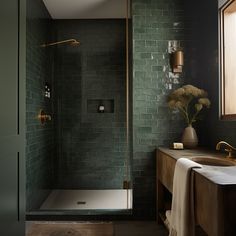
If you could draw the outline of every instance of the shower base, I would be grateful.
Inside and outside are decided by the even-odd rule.
[[[117,189],[113,190],[53,190],[48,197],[41,206],[40,210],[109,210],[111,209],[115,210],[132,209],[132,190]]]

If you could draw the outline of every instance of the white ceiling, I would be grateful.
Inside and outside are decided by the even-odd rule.
[[[92,19],[121,18],[126,18],[126,0],[43,0],[44,3],[50,14],[53,19]]]

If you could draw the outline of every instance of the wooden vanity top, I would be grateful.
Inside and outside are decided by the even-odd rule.
[[[193,170],[198,173],[217,185],[236,185],[236,166],[216,166],[202,165],[202,168],[197,168]],[[221,158],[225,158],[226,154],[227,153],[224,153],[216,152],[205,149],[200,149],[202,148],[196,149],[176,150],[168,148],[160,147],[159,150],[160,151],[171,157],[176,160],[180,158],[205,157]],[[232,159],[231,161],[235,161],[236,163],[236,159]]]

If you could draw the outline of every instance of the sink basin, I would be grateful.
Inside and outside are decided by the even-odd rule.
[[[236,161],[235,161],[228,159],[219,158],[213,157],[192,157],[191,160],[198,163],[203,165],[218,166],[234,166],[236,165]]]

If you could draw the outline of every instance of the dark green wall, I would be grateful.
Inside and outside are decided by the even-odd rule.
[[[52,82],[52,68],[51,51],[39,46],[49,40],[50,32],[50,17],[45,7],[40,0],[35,1],[27,0],[27,47],[26,80],[26,89],[27,93],[26,102],[26,138],[27,142],[26,147],[26,178],[27,182],[26,187],[27,210],[32,210],[38,208],[49,192],[52,186],[52,176],[53,172],[52,165],[52,160],[54,148],[54,132],[53,121],[43,126],[37,121],[37,116],[40,109],[44,109],[46,113],[52,114],[52,101],[44,98],[44,86],[46,81]]]
[[[192,8],[192,14],[197,20],[195,26],[196,54],[194,59],[196,60],[195,67],[196,75],[193,79],[192,82],[208,91],[210,99],[212,103],[211,107],[204,119],[199,125],[199,133],[201,144],[210,148],[215,149],[215,146],[218,141],[222,140],[226,141],[235,146],[236,146],[236,121],[222,121],[219,117],[220,100],[219,95],[220,88],[219,65],[220,60],[218,55],[219,51],[218,46],[219,41],[218,38],[218,0],[202,1],[195,2]],[[198,13],[201,12],[201,15]]]
[[[79,47],[75,47],[68,45],[64,45],[58,46],[55,55],[55,74],[57,105],[56,111],[57,123],[56,127],[57,147],[57,158],[55,162],[55,170],[57,175],[55,188],[68,189],[114,189],[123,187],[123,181],[126,169],[125,162],[127,155],[126,132],[126,113],[125,109],[126,105],[125,84],[125,20],[54,20],[55,38],[59,40],[74,38],[78,39],[81,43]],[[101,100],[104,103],[106,112],[101,114],[97,112]]]
[[[0,151],[1,149],[0,161],[0,231],[2,235],[15,236],[21,236],[25,235],[25,98],[26,94],[25,87],[25,63],[26,59],[25,57],[26,51],[25,47],[26,25],[26,15],[25,17],[26,3],[24,0],[13,1],[1,0],[0,17],[0,27],[1,31],[0,46],[0,106],[1,111],[0,122]]]

